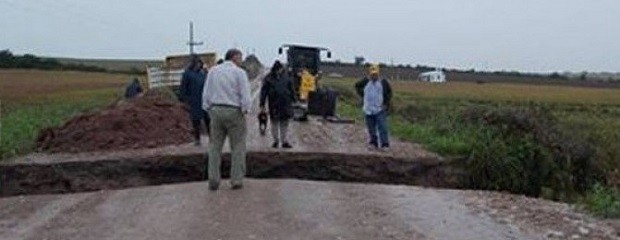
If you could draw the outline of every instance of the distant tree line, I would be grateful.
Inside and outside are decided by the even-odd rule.
[[[559,79],[568,79],[568,77],[560,74],[556,72],[550,74],[536,73],[529,73],[514,71],[478,71],[472,68],[473,69],[462,70],[464,69],[442,69],[447,72],[462,73],[467,73],[489,75],[503,76],[526,77],[544,78]],[[385,63],[377,63],[382,68],[388,68],[409,69],[421,72],[433,71],[437,69],[436,67],[421,65],[417,65],[413,66],[409,64],[390,65]],[[355,58],[355,63],[347,63],[339,61],[340,60],[323,62],[322,64],[326,66],[330,66],[334,67],[345,66],[351,67],[352,66],[361,66],[368,67],[372,63],[365,62],[365,58],[359,56]]]
[[[18,55],[14,55],[8,50],[0,50],[0,69],[30,69],[53,70],[83,71],[90,72],[108,72],[108,70],[104,68],[95,66],[91,66],[82,64],[64,64],[60,63],[57,59],[51,58],[43,58],[30,54]],[[137,69],[133,69],[127,73],[133,74],[138,73],[142,73]]]

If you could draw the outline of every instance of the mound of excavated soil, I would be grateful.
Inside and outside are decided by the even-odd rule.
[[[36,146],[39,151],[58,152],[84,152],[108,150],[122,150],[127,149],[150,148],[167,145],[186,143],[192,141],[189,116],[184,106],[160,93],[149,92],[146,96],[133,100],[119,102],[107,107],[96,113],[81,115],[70,120],[60,127],[48,128],[40,131]]]

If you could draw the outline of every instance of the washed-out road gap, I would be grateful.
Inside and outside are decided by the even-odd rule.
[[[448,166],[442,158],[423,149],[420,145],[395,140],[391,153],[368,152],[365,148],[366,133],[359,125],[326,123],[313,119],[305,123],[292,122],[290,135],[295,148],[290,150],[270,149],[270,136],[259,136],[256,118],[260,76],[251,83],[254,107],[248,117],[248,174],[251,179],[246,180],[246,188],[240,191],[230,191],[226,187],[216,192],[207,191],[204,175],[206,145],[195,147],[191,143],[151,149],[71,154],[55,154],[35,153],[0,164],[0,239],[270,239],[536,239],[511,225],[498,223],[486,215],[477,213],[464,204],[465,195],[461,191],[429,189],[409,185],[442,186]],[[399,185],[342,183],[335,181],[397,184]],[[323,183],[290,179],[332,180]],[[229,156],[224,156],[224,169],[229,168]],[[265,180],[261,178],[286,178]]]

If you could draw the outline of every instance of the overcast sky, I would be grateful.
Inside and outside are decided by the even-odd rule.
[[[358,55],[374,62],[417,64],[456,68],[495,70],[513,70],[537,72],[564,71],[607,71],[620,72],[620,0],[385,0],[381,1],[347,0],[314,0],[310,1],[282,0],[245,1],[235,0],[206,1],[132,0],[0,0],[0,49],[9,49],[18,54],[29,53],[40,55],[85,58],[162,59],[167,55],[187,52],[188,22],[194,21],[197,40],[204,41],[206,46],[197,47],[198,51],[216,51],[221,55],[227,48],[237,47],[245,51],[254,51],[263,62],[269,63],[278,57],[277,48],[283,43],[302,43],[332,48],[334,59],[350,62]]]

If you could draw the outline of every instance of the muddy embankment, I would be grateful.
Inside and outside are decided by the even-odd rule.
[[[68,193],[137,187],[144,186],[199,181],[205,180],[206,160],[203,154],[193,154],[174,156],[160,156],[136,159],[127,159],[92,161],[64,162],[41,164],[24,163],[0,165],[0,196],[5,197],[18,195],[41,194]],[[289,178],[313,180],[413,185],[436,187],[458,187],[460,172],[450,164],[432,159],[420,159],[412,160],[376,155],[367,155],[324,153],[262,152],[249,152],[247,163],[247,176],[253,178]],[[224,178],[228,177],[230,166],[230,155],[226,153],[223,157],[222,172]]]

